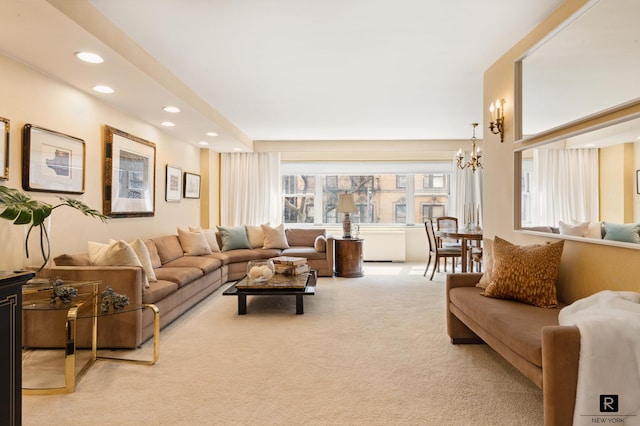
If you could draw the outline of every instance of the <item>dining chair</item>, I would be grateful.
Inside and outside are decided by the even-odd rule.
[[[426,276],[428,270],[431,263],[431,259],[434,258],[435,260],[430,280],[433,280],[436,269],[439,269],[440,259],[445,258],[445,273],[446,271],[446,259],[451,257],[453,266],[453,271],[455,271],[455,258],[462,258],[462,252],[461,247],[438,247],[433,224],[430,220],[427,221],[425,221],[425,227],[427,235],[429,248],[427,263],[423,276]]]
[[[478,272],[482,272],[483,256],[483,251],[482,247],[479,247],[473,246],[469,249],[471,249],[470,258],[471,262],[471,266],[470,270],[472,271],[474,270],[473,266],[476,265],[476,267],[475,271]]]
[[[456,217],[443,216],[441,217],[435,218],[436,222],[436,230],[449,229],[458,230],[458,218]],[[445,239],[437,238],[437,241],[440,247],[447,246],[456,246],[460,247],[461,245],[460,240],[450,239]]]

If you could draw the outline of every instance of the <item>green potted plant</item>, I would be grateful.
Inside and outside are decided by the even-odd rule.
[[[106,223],[109,217],[77,200],[71,198],[59,196],[61,203],[54,205],[41,201],[33,199],[28,195],[16,189],[0,185],[0,218],[12,221],[16,225],[29,225],[25,239],[25,253],[27,258],[29,258],[29,247],[28,243],[34,229],[38,228],[40,239],[40,249],[44,261],[38,270],[38,272],[42,270],[48,262],[50,257],[50,238],[45,223],[46,219],[51,215],[54,209],[65,206],[73,208],[87,216],[97,218]]]

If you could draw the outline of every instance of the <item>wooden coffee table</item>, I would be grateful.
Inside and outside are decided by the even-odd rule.
[[[251,284],[246,277],[232,285],[228,289],[223,292],[224,296],[238,296],[238,315],[245,315],[247,311],[246,299],[248,295],[256,296],[265,295],[294,295],[296,298],[296,314],[300,315],[304,313],[303,297],[309,295],[314,295],[317,279],[317,270],[311,270],[310,272],[296,276],[290,276],[282,274],[276,274],[271,280],[260,283]]]

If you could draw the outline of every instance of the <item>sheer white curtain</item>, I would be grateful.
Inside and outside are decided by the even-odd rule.
[[[270,222],[273,226],[282,222],[281,188],[280,169],[280,153],[223,153],[221,159],[221,224],[225,226],[256,225]]]
[[[535,149],[533,155],[533,167],[531,188],[532,224],[539,225],[558,226],[560,220],[567,223],[593,221],[597,221],[599,213],[598,208],[599,193],[598,188],[598,149]]]
[[[474,217],[478,215],[478,209],[480,212],[480,226],[482,223],[482,169],[477,169],[474,173],[469,167],[461,170],[457,167],[457,159],[454,157],[452,192],[453,208],[450,212],[450,216],[454,216],[458,218],[458,222],[462,228],[465,224],[464,219],[470,215],[470,209]],[[469,152],[464,154],[470,155]]]

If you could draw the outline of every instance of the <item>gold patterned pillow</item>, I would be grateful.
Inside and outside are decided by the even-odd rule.
[[[493,257],[494,262],[491,282],[481,294],[488,297],[515,300],[536,306],[550,308],[557,307],[556,283],[564,241],[542,245],[517,246],[496,236],[493,245]]]

